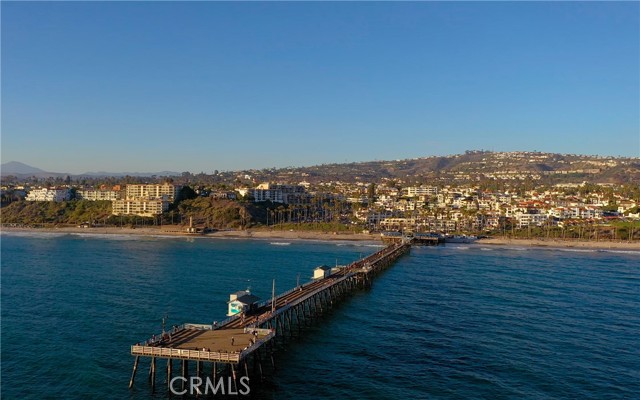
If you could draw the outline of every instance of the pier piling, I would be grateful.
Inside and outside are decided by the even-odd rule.
[[[135,377],[137,370],[140,356],[136,356],[134,363],[132,374],[132,375],[130,379],[129,388],[132,388],[134,383]]]

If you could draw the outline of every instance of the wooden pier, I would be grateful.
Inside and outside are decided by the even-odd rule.
[[[274,369],[273,354],[276,339],[283,340],[313,321],[338,303],[340,299],[359,289],[368,287],[376,275],[409,250],[411,239],[406,238],[377,252],[343,267],[335,267],[327,276],[293,288],[271,299],[261,302],[249,313],[235,315],[217,324],[184,324],[131,346],[131,353],[135,359],[129,387],[133,387],[141,356],[150,358],[149,379],[152,389],[155,390],[157,368],[156,363],[157,358],[166,359],[167,385],[172,380],[173,360],[181,361],[181,376],[183,386],[189,375],[189,362],[196,362],[196,377],[202,376],[205,362],[211,365],[211,376],[214,381],[222,374],[226,374],[236,387],[239,375],[248,376],[250,368],[262,378],[264,361],[270,360]]]
[[[381,237],[382,243],[391,244],[404,242],[408,240],[413,244],[420,245],[437,245],[442,244],[446,241],[443,235],[432,233],[417,233],[403,234],[400,232],[382,232]]]

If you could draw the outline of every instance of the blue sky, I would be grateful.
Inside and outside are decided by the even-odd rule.
[[[204,171],[311,165],[335,162],[409,158],[460,153],[468,149],[531,150],[567,153],[640,156],[640,4],[636,2],[604,3],[582,2],[552,3],[490,2],[327,3],[109,2],[2,2],[2,162],[16,160],[51,171],[78,173],[89,171]]]

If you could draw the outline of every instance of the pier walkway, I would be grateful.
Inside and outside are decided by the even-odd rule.
[[[211,363],[214,381],[218,372],[218,363],[228,370],[235,383],[238,370],[242,365],[247,376],[250,362],[262,372],[262,358],[269,355],[272,363],[273,340],[277,337],[283,338],[297,327],[299,329],[337,303],[339,299],[361,288],[368,287],[375,275],[390,265],[410,248],[410,239],[391,244],[377,252],[343,267],[334,267],[329,275],[293,288],[272,299],[259,303],[252,313],[235,315],[217,324],[184,324],[131,346],[131,354],[136,356],[129,387],[133,387],[140,357],[148,357],[152,359],[148,377],[155,390],[156,358],[167,359],[167,383],[171,380],[174,359],[182,361],[183,384],[188,374],[188,361],[196,361],[197,376],[200,376],[204,362]]]

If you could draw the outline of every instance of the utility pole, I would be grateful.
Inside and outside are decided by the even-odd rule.
[[[272,290],[272,295],[271,310],[272,314],[275,310],[275,279],[273,279]]]
[[[165,334],[165,329],[166,319],[169,317],[165,314],[162,319],[162,336],[166,335]]]

